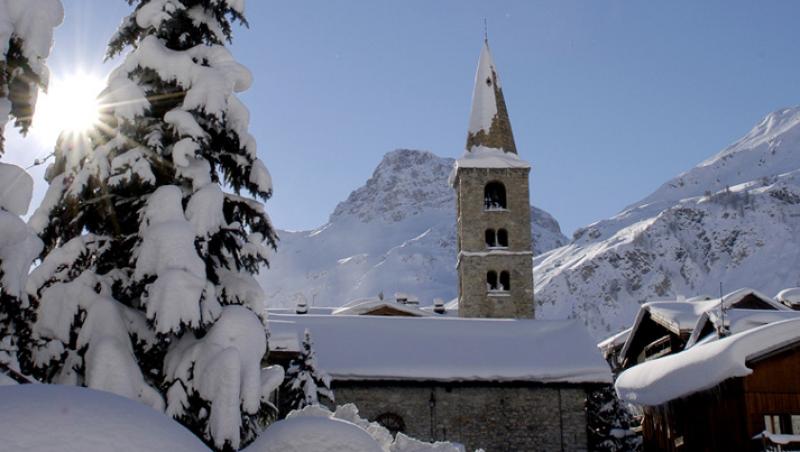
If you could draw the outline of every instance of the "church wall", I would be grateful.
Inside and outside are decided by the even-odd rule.
[[[384,414],[392,414],[400,417],[405,425],[404,433],[425,441],[454,441],[464,444],[467,450],[482,448],[488,452],[511,451],[587,451],[587,441],[585,407],[586,389],[580,386],[509,384],[441,384],[369,382],[334,382],[335,404],[355,403],[363,417],[373,420]]]

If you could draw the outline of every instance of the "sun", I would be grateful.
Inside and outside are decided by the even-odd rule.
[[[57,137],[60,133],[82,134],[98,125],[100,114],[100,103],[98,96],[105,86],[105,81],[100,77],[86,73],[77,73],[64,77],[52,77],[48,88],[47,93],[41,93],[38,100],[33,121],[33,129],[47,137]]]

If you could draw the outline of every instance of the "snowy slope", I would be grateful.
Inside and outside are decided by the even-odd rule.
[[[573,243],[536,258],[534,273],[536,285],[537,317],[552,318],[576,317],[583,319],[598,339],[620,330],[631,323],[639,304],[645,301],[679,295],[718,294],[720,281],[727,292],[747,285],[773,296],[782,288],[799,285],[800,279],[800,111],[800,107],[773,112],[743,138],[716,155],[666,183],[649,196],[612,218],[598,222],[576,232]]]
[[[456,296],[455,207],[454,192],[447,181],[455,160],[436,156],[428,151],[398,150],[386,154],[366,184],[352,192],[347,199],[336,207],[327,224],[313,231],[279,231],[280,239],[278,252],[270,258],[270,269],[263,271],[259,278],[267,294],[269,306],[294,306],[299,293],[314,305],[338,306],[356,298],[376,295],[382,291],[388,298],[398,291],[417,295],[423,304],[429,304],[437,297],[449,300]],[[534,251],[542,252],[567,243],[556,220],[543,210],[533,208]]]

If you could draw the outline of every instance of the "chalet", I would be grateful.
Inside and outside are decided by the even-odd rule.
[[[795,318],[767,324],[719,339],[703,341],[682,352],[635,366],[621,373],[616,382],[617,392],[623,400],[641,406],[644,414],[643,431],[645,451],[796,450],[800,447],[800,333],[800,318]]]
[[[787,307],[769,297],[751,289],[741,289],[716,299],[705,296],[673,301],[659,301],[646,303],[641,306],[632,327],[598,344],[614,370],[623,370],[643,362],[679,352],[685,348],[698,322],[703,315],[735,309],[743,309],[777,311],[788,311]]]

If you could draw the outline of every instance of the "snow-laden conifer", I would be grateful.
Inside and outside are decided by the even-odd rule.
[[[319,404],[321,399],[326,399],[331,402],[335,401],[333,392],[330,388],[330,376],[317,367],[311,334],[306,328],[302,345],[302,351],[299,357],[292,361],[286,373],[282,398],[283,411],[300,410],[307,406]]]
[[[109,45],[108,57],[125,54],[100,96],[102,124],[84,137],[62,136],[46,176],[50,184],[45,199],[30,221],[44,239],[46,256],[29,281],[27,290],[41,302],[34,331],[39,344],[35,354],[40,376],[49,381],[78,384],[115,392],[144,402],[173,416],[218,449],[238,448],[254,437],[270,408],[267,399],[274,385],[262,375],[260,363],[266,351],[263,293],[253,276],[266,261],[267,246],[274,246],[276,237],[261,203],[272,195],[271,181],[267,169],[257,157],[255,141],[248,131],[249,112],[235,94],[250,87],[252,74],[235,60],[224,44],[232,39],[232,22],[245,23],[243,0],[133,0],[134,12],[124,20]]]
[[[11,119],[22,134],[26,133],[32,122],[38,91],[47,87],[49,77],[46,62],[52,46],[54,28],[60,24],[63,18],[63,9],[59,0],[0,0],[0,157],[5,151],[4,134],[6,123]],[[33,313],[24,291],[26,280],[31,264],[41,251],[42,243],[35,234],[19,217],[27,213],[33,191],[33,180],[25,170],[15,165],[0,162],[0,363],[15,369],[29,370],[30,358],[27,345]]]
[[[606,386],[589,393],[587,400],[587,420],[589,435],[590,448],[599,452],[633,452],[641,450],[642,442],[641,433],[636,433],[633,429],[638,425],[637,421],[617,396],[612,386]]]

